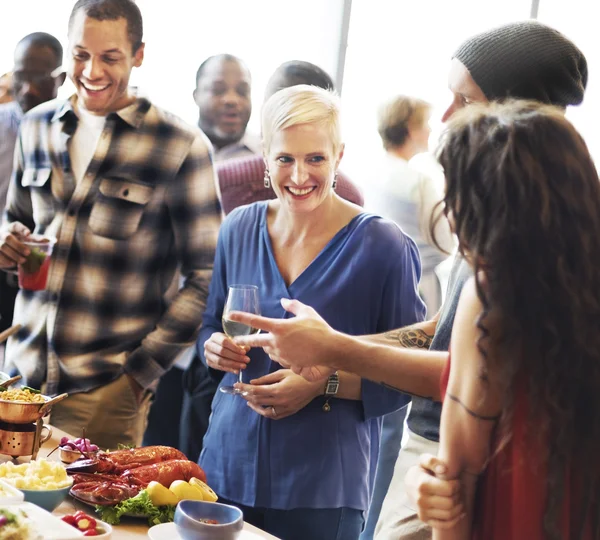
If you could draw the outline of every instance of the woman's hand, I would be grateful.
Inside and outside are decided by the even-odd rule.
[[[420,463],[410,468],[407,473],[405,479],[406,492],[409,498],[417,508],[419,519],[436,529],[451,529],[464,515],[464,508],[461,498],[459,480],[444,480],[443,476],[447,470],[446,465],[435,456],[423,453],[420,457]]]
[[[248,348],[237,345],[223,333],[219,332],[215,332],[211,336],[204,344],[204,351],[206,360],[209,367],[218,370],[238,374],[240,370],[245,369],[250,360],[246,355]]]
[[[282,369],[253,380],[248,384],[236,383],[235,387],[243,391],[243,396],[247,401],[250,408],[265,417],[277,420],[294,414],[303,408],[315,398],[324,392],[324,381],[309,382],[287,369]]]

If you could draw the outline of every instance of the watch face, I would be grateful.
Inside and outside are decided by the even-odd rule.
[[[329,376],[325,392],[326,395],[333,395],[337,394],[339,387],[339,377],[337,373],[335,373]]]

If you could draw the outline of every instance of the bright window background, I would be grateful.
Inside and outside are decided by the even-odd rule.
[[[600,114],[600,52],[598,44],[597,9],[598,3],[587,0],[540,0],[538,20],[555,28],[563,33],[577,45],[584,53],[587,59],[589,76],[585,99],[581,106],[568,108],[567,116],[582,134],[598,167],[600,167],[600,137],[598,132],[597,121]]]
[[[502,0],[495,2],[476,0],[455,0],[451,2],[440,0],[399,1],[379,0],[353,0],[344,77],[343,100],[346,122],[345,128],[346,152],[342,168],[367,191],[374,164],[384,153],[377,131],[376,116],[378,105],[397,94],[411,95],[427,100],[433,105],[431,147],[441,128],[440,118],[450,102],[452,96],[447,88],[447,72],[453,52],[466,37],[502,24],[529,18],[531,6],[530,0]],[[422,159],[420,165],[427,167],[427,160]]]
[[[213,2],[138,0],[145,22],[146,57],[142,68],[133,72],[132,83],[138,86],[157,104],[172,111],[192,123],[196,122],[197,110],[191,96],[197,67],[209,55],[225,52],[241,56],[252,70],[254,110],[249,129],[258,133],[260,107],[267,78],[279,64],[290,59],[308,60],[319,65],[336,77],[344,0],[221,0]],[[450,99],[446,79],[451,54],[465,37],[494,26],[530,17],[531,0],[452,0],[352,0],[352,6],[342,95],[344,104],[346,153],[342,166],[358,184],[367,190],[374,163],[383,153],[376,129],[376,109],[383,101],[400,92],[429,100],[434,105],[432,147],[441,128],[439,120]],[[538,18],[563,32],[577,43],[586,54],[590,68],[588,94],[583,106],[570,109],[569,116],[584,135],[594,155],[600,158],[600,142],[593,121],[598,115],[600,104],[595,66],[600,66],[600,50],[597,46],[593,3],[588,0],[540,0]],[[14,45],[27,33],[43,30],[53,34],[67,47],[67,20],[75,0],[21,0],[11,3],[0,38],[0,73],[11,70]],[[64,97],[73,91],[67,82],[59,94]],[[427,159],[421,159],[421,165],[427,166]]]

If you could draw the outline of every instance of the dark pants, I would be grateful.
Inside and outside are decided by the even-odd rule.
[[[244,520],[253,525],[283,540],[357,540],[362,530],[364,522],[363,512],[352,508],[322,509],[301,508],[288,510],[280,510],[248,507],[219,498],[219,502],[232,505],[241,509],[244,515]]]
[[[180,448],[179,427],[183,401],[183,391],[182,386],[183,370],[174,366],[160,378],[150,409],[147,425],[143,440],[143,446],[160,445],[170,446],[176,448]]]
[[[183,377],[183,400],[179,433],[180,448],[190,460],[197,462],[202,448],[203,438],[208,428],[213,398],[223,374],[219,372],[209,371],[196,354],[193,361],[185,371]]]
[[[18,286],[17,277],[14,275],[0,272],[0,331],[3,331],[12,325],[13,315],[16,296],[19,290]]]

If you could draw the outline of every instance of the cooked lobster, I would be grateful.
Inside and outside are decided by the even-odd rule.
[[[186,456],[180,451],[174,448],[165,446],[150,446],[137,448],[120,450],[109,452],[100,452],[95,458],[79,460],[67,466],[68,473],[87,472],[92,472],[116,474],[120,474],[128,470],[157,463],[173,460],[187,460]]]
[[[141,491],[141,486],[132,486],[114,481],[100,481],[96,480],[76,484],[71,488],[70,493],[73,497],[80,500],[91,504],[105,506],[111,506],[135,496]]]
[[[74,484],[70,491],[71,496],[86,502],[101,505],[113,505],[136,495],[152,481],[157,481],[168,488],[174,480],[183,480],[188,481],[194,477],[206,482],[206,476],[202,468],[194,462],[176,459],[139,467],[128,470],[119,475],[114,475],[98,473],[72,473]]]
[[[168,488],[174,480],[183,480],[188,481],[194,477],[206,482],[206,475],[202,468],[197,464],[188,460],[173,460],[140,467],[125,472],[118,477],[126,483],[130,485],[137,485],[145,487],[152,481],[156,481]]]

